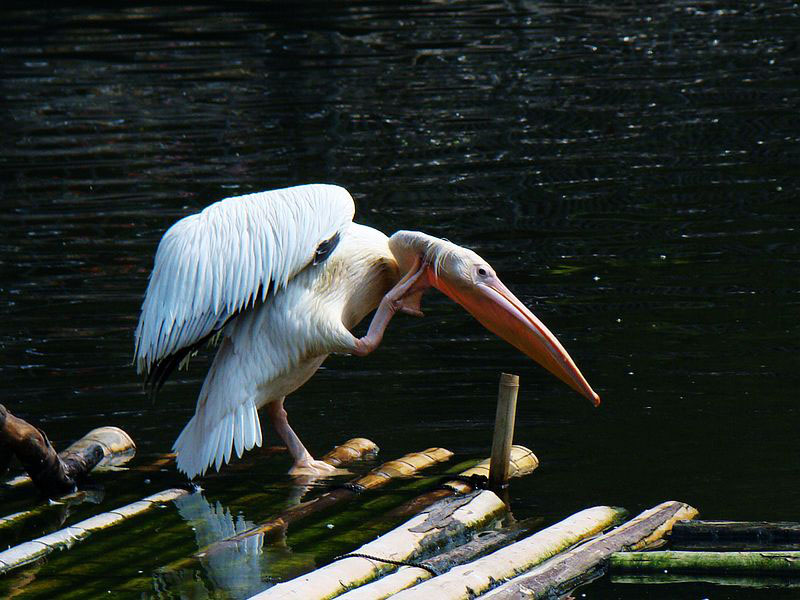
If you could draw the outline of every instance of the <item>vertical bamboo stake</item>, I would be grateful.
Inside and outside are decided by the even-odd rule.
[[[519,377],[513,374],[501,373],[498,394],[498,399],[489,473],[490,489],[496,492],[506,487],[509,476],[509,463],[514,430],[517,398],[519,386]]]

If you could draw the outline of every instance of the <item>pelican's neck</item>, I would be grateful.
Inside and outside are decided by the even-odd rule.
[[[329,259],[328,271],[333,276],[329,283],[343,301],[341,319],[346,328],[351,329],[377,307],[383,297],[401,277],[397,263],[389,249],[387,237],[379,231],[353,222],[342,237],[339,245]]]

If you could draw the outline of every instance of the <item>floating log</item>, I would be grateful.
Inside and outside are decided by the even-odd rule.
[[[243,532],[210,545],[196,554],[195,558],[204,558],[229,546],[239,544],[254,536],[263,536],[267,538],[284,533],[289,525],[341,502],[353,499],[360,493],[366,490],[379,488],[394,479],[410,476],[419,471],[446,460],[453,456],[451,451],[440,448],[430,448],[424,451],[409,454],[399,459],[389,461],[374,469],[365,475],[350,482],[346,486],[329,491],[309,501],[293,506],[285,511]]]
[[[585,582],[587,578],[595,575],[599,566],[607,560],[613,553],[628,549],[641,549],[656,543],[678,520],[689,519],[697,514],[697,510],[684,503],[669,501],[643,512],[633,519],[607,533],[559,555],[524,574],[514,578],[487,594],[484,598],[495,600],[519,599],[532,597],[559,596]]]
[[[444,573],[456,566],[463,564],[513,543],[529,528],[527,523],[515,523],[511,526],[497,530],[488,530],[477,533],[470,541],[426,560],[420,561],[420,566],[402,566],[398,570],[370,583],[356,588],[336,598],[340,600],[382,600],[433,577],[433,573]]]
[[[100,514],[57,531],[13,547],[0,553],[0,575],[38,559],[56,550],[70,547],[74,544],[85,539],[92,533],[118,524],[132,517],[143,513],[159,505],[189,493],[187,489],[175,488],[160,492],[114,510]]]
[[[800,543],[800,523],[796,522],[730,521],[715,521],[699,520],[697,521],[682,521],[675,524],[670,537],[671,541],[676,544],[698,543],[707,544],[736,542],[757,544],[767,546],[772,544],[787,543],[795,544]]]
[[[751,573],[800,572],[800,551],[761,551],[739,552],[681,551],[655,551],[651,552],[617,552],[611,556],[610,567],[619,570],[688,572]]]
[[[11,452],[17,457],[29,475],[10,479],[5,485],[14,487],[32,482],[42,493],[51,498],[74,492],[79,481],[86,477],[91,470],[99,466],[114,466],[128,461],[135,453],[135,443],[125,432],[115,427],[104,427],[93,430],[59,454],[55,450],[44,432],[10,413],[4,406],[0,405],[0,445],[4,450],[0,459],[6,459]]]
[[[471,530],[477,529],[506,512],[506,505],[491,491],[481,491],[460,497],[446,499],[437,503],[397,528],[364,545],[352,553],[376,557],[383,560],[348,555],[330,564],[301,577],[274,586],[252,597],[251,600],[297,599],[310,600],[330,598],[370,581],[387,572],[395,570],[397,566],[382,561],[409,561],[429,550]]]
[[[517,398],[519,387],[519,376],[501,372],[498,393],[498,397],[491,455],[489,481],[490,489],[497,492],[506,486],[510,476],[509,465],[514,432]]]
[[[597,534],[621,521],[625,515],[624,509],[600,506],[581,511],[531,536],[468,564],[453,568],[449,572],[423,582],[394,596],[398,600],[424,599],[451,600],[470,599],[489,590],[499,582],[507,580],[576,544],[580,541]]]

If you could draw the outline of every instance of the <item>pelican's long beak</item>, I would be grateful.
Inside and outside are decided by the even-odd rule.
[[[562,345],[541,321],[517,299],[511,291],[493,274],[487,277],[481,282],[468,285],[449,285],[446,279],[430,273],[430,283],[462,306],[486,328],[514,346],[544,367],[575,390],[587,398],[597,407],[601,400],[588,383]]]

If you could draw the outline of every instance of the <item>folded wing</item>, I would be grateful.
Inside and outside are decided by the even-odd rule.
[[[285,287],[292,278],[309,265],[323,260],[335,245],[337,235],[354,217],[354,204],[350,194],[340,186],[313,184],[225,199],[177,222],[165,233],[159,245],[135,335],[135,360],[138,372],[149,372],[167,362],[170,370],[194,347],[222,328],[227,321],[241,311]]]

